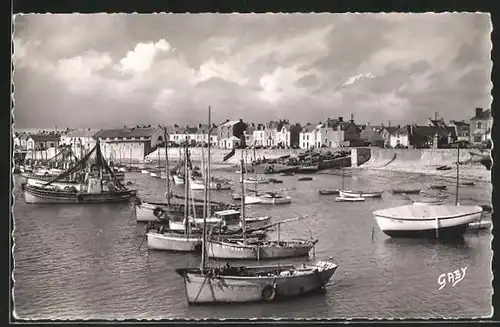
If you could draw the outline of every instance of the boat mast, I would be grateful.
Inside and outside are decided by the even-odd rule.
[[[247,244],[246,232],[245,211],[245,200],[244,179],[244,166],[243,151],[241,151],[241,195],[242,193],[241,200],[241,218],[243,234],[243,244]]]
[[[459,173],[460,149],[459,143],[457,141],[457,167],[456,184],[456,190],[455,205],[458,205],[459,187]]]
[[[344,183],[345,175],[345,171],[341,166],[342,174],[342,185],[341,189],[343,192],[344,188]]]
[[[167,192],[167,205],[171,206],[170,205],[170,175],[169,166],[168,147],[168,135],[166,125],[164,128],[164,132],[165,152],[165,157],[166,162],[165,164],[166,172],[166,176],[167,184],[166,182]],[[161,176],[161,171],[160,173],[160,178]]]
[[[211,108],[209,105],[208,112],[208,122],[209,126],[208,139],[207,159],[208,163],[208,171],[207,175],[208,183],[209,186],[207,190],[207,200],[208,210],[207,210],[210,216],[212,214],[211,197],[211,191],[210,187],[211,179],[211,171],[210,167],[211,161],[211,133],[212,129],[211,116]]]
[[[208,112],[208,128],[209,126],[208,133],[208,152],[207,165],[204,169],[205,182],[204,205],[203,229],[202,234],[203,232],[202,247],[202,261],[201,263],[202,273],[206,265],[206,219],[209,211],[210,213],[211,215],[211,210],[209,210],[210,206],[207,201],[208,201],[208,195],[210,188],[210,181],[209,177],[210,167],[210,142],[211,120],[211,109],[209,105]],[[204,164],[204,157],[202,153],[203,162]]]
[[[189,228],[188,214],[189,206],[189,184],[187,156],[189,155],[187,153],[188,149],[187,140],[185,140],[185,154],[184,171],[185,191],[184,215],[185,223],[185,232],[187,237],[190,237],[188,236]]]
[[[255,196],[257,196],[257,184],[256,167],[256,150],[254,146],[253,149],[253,156],[254,166],[252,166],[252,167],[254,171],[254,186]]]

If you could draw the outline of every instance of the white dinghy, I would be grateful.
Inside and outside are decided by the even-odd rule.
[[[380,229],[387,235],[393,237],[428,237],[432,238],[451,237],[462,236],[470,222],[478,221],[482,213],[482,207],[473,205],[469,206],[441,205],[405,205],[397,207],[375,211],[373,213],[375,219]]]

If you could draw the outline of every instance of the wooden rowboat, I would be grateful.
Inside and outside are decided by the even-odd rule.
[[[378,198],[382,197],[383,191],[357,191],[347,190],[343,190],[339,192],[339,193],[341,197],[353,197],[372,198]]]
[[[340,196],[335,198],[335,201],[340,202],[360,202],[365,201],[365,198],[361,197],[344,197]]]

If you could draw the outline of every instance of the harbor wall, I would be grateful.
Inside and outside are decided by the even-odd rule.
[[[445,165],[453,165],[457,160],[457,149],[393,149],[371,148],[362,148],[370,150],[370,158],[360,166],[367,168],[386,168],[390,169],[392,167],[396,168],[401,167],[437,167]],[[465,149],[460,151],[460,162],[471,160],[472,157],[468,151]],[[357,148],[357,152],[359,152],[361,148]]]
[[[242,151],[245,160],[252,161],[254,153],[252,149],[247,150],[243,149],[235,149],[235,155],[228,159],[227,161],[223,162],[223,157],[232,151],[229,149],[223,149],[211,148],[211,162],[215,164],[223,164],[236,165],[240,163]],[[256,149],[255,154],[256,158],[260,158],[273,159],[288,155],[295,156],[305,151],[304,149]],[[165,148],[160,148],[145,157],[146,161],[155,162],[159,158],[163,161],[165,157]],[[207,148],[195,147],[197,148],[190,148],[191,157],[193,161],[200,162],[202,157],[202,149],[206,157],[207,153]],[[169,160],[176,161],[180,161],[182,148],[169,148],[168,151]],[[349,150],[345,148],[323,148],[315,150],[317,152],[328,152],[326,151],[335,152]]]

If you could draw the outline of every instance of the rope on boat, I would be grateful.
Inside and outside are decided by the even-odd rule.
[[[196,302],[200,295],[207,280],[210,278],[211,274],[209,271],[206,275],[201,287],[200,286],[200,291],[199,289],[198,293],[193,302]],[[202,272],[203,274],[203,271]]]

